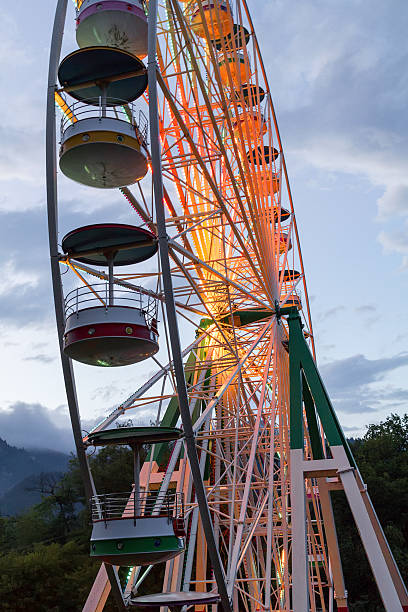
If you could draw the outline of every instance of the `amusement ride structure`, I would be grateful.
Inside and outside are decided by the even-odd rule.
[[[265,70],[246,0],[76,0],[76,48],[62,60],[60,56],[68,0],[58,0],[51,44],[47,111],[47,195],[52,278],[63,371],[72,426],[92,522],[90,555],[102,564],[83,610],[102,611],[110,591],[119,609],[134,607],[141,610],[346,611],[348,606],[329,491],[344,489],[387,612],[408,611],[406,591],[315,364],[313,336],[303,262],[283,151]],[[89,434],[82,432],[74,376],[73,362],[102,367],[132,366],[142,377],[146,359],[156,370]],[[57,166],[66,177],[89,187],[89,198],[103,189],[120,190],[125,208],[134,211],[134,226],[111,221],[72,229],[64,238],[58,234]],[[128,493],[97,494],[87,458],[88,450],[113,444],[131,447],[135,474]],[[156,413],[151,425],[135,426],[128,420],[147,407]],[[143,584],[150,572],[158,573],[156,593],[144,593]],[[60,148],[57,152],[56,108],[61,116]],[[124,586],[117,575],[121,565],[129,568]],[[64,286],[77,282],[73,291],[62,290]]]

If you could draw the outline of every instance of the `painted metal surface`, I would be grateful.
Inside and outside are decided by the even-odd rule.
[[[71,103],[69,96],[77,91],[74,81],[58,92],[56,100],[63,113],[63,136],[102,138],[132,135],[144,157],[155,197],[151,198],[150,180],[136,183],[137,196],[127,188],[120,190],[139,221],[158,237],[160,251],[156,266],[147,271],[136,264],[123,274],[114,274],[111,260],[108,275],[93,267],[94,263],[59,256],[55,240],[53,255],[56,280],[59,260],[92,294],[93,279],[108,280],[107,293],[96,307],[108,311],[117,301],[115,293],[119,287],[154,298],[161,307],[159,328],[150,326],[160,337],[167,359],[153,357],[157,371],[100,423],[94,432],[103,432],[121,416],[135,416],[152,406],[157,408],[155,428],[183,426],[184,436],[170,449],[161,441],[152,447],[142,467],[135,458],[133,501],[133,512],[143,512],[142,496],[160,493],[151,515],[159,518],[163,509],[163,497],[171,490],[184,495],[186,514],[186,549],[165,564],[162,592],[215,593],[224,610],[284,612],[334,609],[333,591],[336,591],[338,609],[348,608],[330,500],[330,486],[343,486],[334,457],[326,457],[328,446],[344,448],[350,467],[356,468],[314,361],[313,336],[305,274],[283,150],[270,90],[246,0],[230,3],[199,0],[188,2],[149,0],[149,90],[133,104],[115,104],[90,75],[78,85],[99,89],[101,100]],[[407,606],[406,592],[367,496],[360,494],[384,561],[374,566],[389,571],[379,584],[387,593],[387,605],[395,605],[395,592],[403,606]],[[110,566],[100,572],[85,610],[102,610],[109,590],[108,577],[119,596],[115,569]],[[126,604],[136,605],[132,592],[142,584],[156,559],[152,556],[146,570],[132,569],[124,594]],[[104,24],[116,24],[114,11],[102,10]],[[126,172],[135,170],[128,158],[116,163]],[[83,162],[92,162],[91,149],[83,147]],[[139,119],[149,104],[149,127]],[[76,2],[80,13],[97,4]],[[294,307],[287,320],[288,305],[304,306],[300,314]],[[123,132],[107,126],[127,122]],[[116,153],[106,150],[108,162],[115,162]],[[113,75],[112,88],[119,89],[121,80]],[[196,612],[204,612],[205,602],[196,605]],[[355,478],[360,492],[362,488],[357,471]],[[186,345],[183,349],[179,328]]]

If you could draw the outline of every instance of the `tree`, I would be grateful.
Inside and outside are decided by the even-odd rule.
[[[83,550],[74,540],[62,545],[55,543],[47,545],[42,544],[34,546],[33,550],[25,554],[11,552],[0,557],[0,594],[1,610],[13,612],[32,610],[39,612],[76,612],[82,608],[94,579],[99,568],[99,564],[91,560],[87,551]],[[105,608],[106,612],[113,612],[115,608],[112,603]]]
[[[350,446],[364,481],[367,485],[370,496],[405,583],[408,578],[408,414],[402,416],[391,414],[384,422],[369,425],[365,437],[353,441]],[[334,507],[346,584],[349,593],[350,611],[355,612],[362,610],[379,611],[383,610],[375,583],[349,508],[343,493],[333,493]]]

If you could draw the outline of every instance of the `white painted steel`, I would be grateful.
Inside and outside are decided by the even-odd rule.
[[[337,463],[339,473],[347,499],[355,521],[381,596],[382,600],[387,612],[402,612],[402,606],[388,567],[384,557],[378,540],[363,500],[356,478],[354,468],[351,467],[343,446],[332,446],[331,449],[332,454]]]
[[[309,612],[308,572],[307,557],[306,514],[305,487],[304,478],[304,453],[303,449],[290,449],[291,498],[291,504],[292,512],[291,519],[292,541],[292,590],[293,612]]]

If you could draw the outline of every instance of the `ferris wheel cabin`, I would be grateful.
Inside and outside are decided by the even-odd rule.
[[[193,605],[195,609],[204,610],[204,607],[214,604],[218,604],[220,597],[218,593],[204,592],[177,592],[157,593],[148,595],[138,596],[130,599],[129,606],[136,606],[140,612],[160,612],[164,607],[169,609],[171,612],[180,610],[188,606],[190,610]]]
[[[159,350],[157,322],[157,300],[139,288],[131,288],[113,284],[113,267],[128,265],[145,261],[157,252],[157,241],[155,236],[147,230],[133,226],[118,224],[97,224],[79,228],[66,235],[61,243],[67,258],[88,264],[109,266],[109,277],[108,282],[82,286],[68,293],[65,299],[66,324],[64,336],[64,351],[67,356],[77,361],[90,365],[109,367],[128,365],[142,361],[152,356]]]
[[[245,142],[252,142],[265,134],[267,130],[267,126],[263,114],[253,111],[248,111],[248,112],[240,114],[232,120],[232,126],[234,135],[237,140],[242,140]]]
[[[241,100],[241,95],[247,108],[252,107],[259,105],[264,100],[265,96],[265,92],[258,84],[252,84],[244,83],[240,89],[236,91],[235,95],[238,102],[238,104]]]
[[[137,123],[132,102],[143,94],[147,86],[147,77],[143,62],[126,51],[102,46],[80,49],[70,54],[61,62],[58,73],[60,82],[66,91],[78,101],[70,107],[70,113],[62,118],[61,129],[60,168],[67,177],[82,184],[99,188],[111,188],[127,186],[141,180],[147,173],[147,160],[143,149],[147,132],[147,119],[141,128],[141,120]]]
[[[302,303],[300,295],[297,294],[295,284],[297,280],[301,277],[301,273],[299,271],[292,269],[286,269],[280,272],[279,277],[282,282],[280,302],[280,306],[291,307],[295,307],[299,310],[302,310]]]
[[[262,145],[264,146],[259,146],[251,151],[247,151],[247,158],[250,163],[256,166],[262,166],[276,160],[279,155],[279,151],[276,149],[268,145]]]
[[[147,52],[148,26],[142,0],[84,0],[77,11],[76,26],[76,37],[79,48],[98,46],[116,47],[126,51],[140,58],[146,57]]]
[[[233,54],[226,54],[226,57],[219,62],[220,77],[223,84],[228,87],[238,87],[242,83],[246,81],[248,76],[244,53],[241,50]]]
[[[270,195],[279,193],[281,181],[279,174],[275,172],[271,172],[267,171],[267,172],[262,174],[261,179],[262,186],[266,193]],[[286,215],[284,219],[281,214],[281,221],[285,221],[288,217]],[[291,215],[286,211],[287,215]]]
[[[280,234],[275,237],[276,244],[276,248],[279,249],[279,253],[282,254],[292,249],[292,242],[289,234],[286,232],[281,231]]]
[[[279,192],[280,188],[281,179],[278,173],[272,172],[271,175],[266,177],[265,181],[268,191],[271,192],[271,191],[275,194]],[[287,215],[285,218],[281,213],[281,221],[285,221],[290,215],[291,214],[286,211]],[[286,209],[281,209],[284,210]]]
[[[226,35],[211,42],[217,51],[232,51],[241,49],[248,44],[250,37],[248,30],[243,26],[239,24],[234,24],[231,32]]]
[[[204,0],[201,5],[202,15],[199,7],[193,8],[191,19],[191,27],[198,36],[206,38],[206,27],[212,40],[219,39],[228,35],[232,31],[233,23],[231,9],[228,1],[220,0]]]
[[[152,565],[168,561],[183,552],[185,547],[184,503],[182,494],[171,491],[161,493],[156,491],[140,492],[139,485],[140,463],[140,449],[142,445],[168,443],[178,439],[183,435],[180,429],[168,427],[119,427],[119,428],[91,433],[88,438],[87,443],[94,446],[127,445],[132,448],[134,461],[134,489],[128,493],[96,495],[91,499],[92,530],[90,555],[106,563],[121,566],[139,566]]]
[[[281,223],[285,222],[290,219],[291,213],[286,209],[282,207],[274,207],[274,219],[276,223],[280,222]]]

